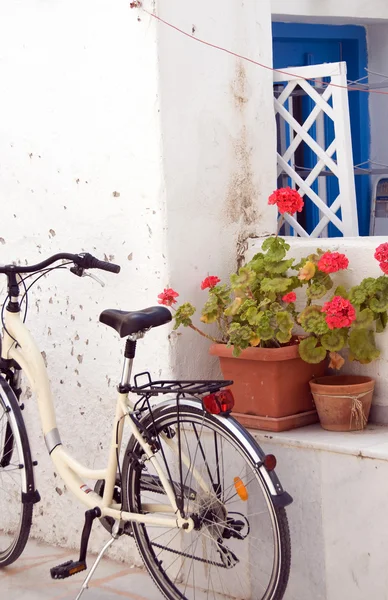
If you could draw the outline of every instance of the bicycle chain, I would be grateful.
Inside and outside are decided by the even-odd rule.
[[[193,559],[194,560],[219,567],[226,568],[227,568],[223,563],[219,563],[194,556],[187,553],[178,551],[167,547],[157,543],[151,542],[152,546],[155,546],[161,549],[164,549],[175,554],[181,555],[181,556]]]
[[[186,558],[191,558],[195,560],[223,568],[227,568],[223,563],[219,563],[194,556],[193,555],[170,548],[154,542],[151,542],[151,545],[161,549],[166,550],[172,553],[180,555]],[[133,532],[127,531],[123,532],[130,537],[134,537]]]

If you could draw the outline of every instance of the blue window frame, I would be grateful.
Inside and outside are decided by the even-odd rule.
[[[273,52],[275,68],[295,67],[330,62],[347,61],[348,80],[356,80],[366,75],[367,53],[366,30],[360,26],[342,26],[273,22]],[[361,164],[369,159],[370,137],[368,102],[368,94],[360,92],[349,92],[349,102],[354,164]],[[366,176],[356,176],[357,205],[360,235],[369,235],[370,206],[370,178]],[[318,209],[314,206],[306,206],[306,228],[310,233],[318,221]],[[327,198],[329,206],[338,194],[338,186],[335,178],[327,177]],[[305,149],[302,159],[304,167],[311,168],[315,165],[315,157]],[[301,107],[300,119],[304,120],[311,109],[309,98],[304,98]],[[342,235],[333,225],[329,225],[329,237]],[[333,135],[327,122],[327,139]],[[315,136],[315,129],[311,128],[310,134]]]

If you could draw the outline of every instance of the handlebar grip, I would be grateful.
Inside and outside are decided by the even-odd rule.
[[[102,261],[92,256],[93,260],[91,266],[88,268],[95,268],[99,269],[118,274],[120,272],[121,268],[120,266],[113,263],[105,262],[107,261]]]
[[[100,260],[88,253],[86,253],[77,256],[74,261],[79,266],[84,269],[96,268],[102,270],[118,274],[122,268],[118,265],[112,263]]]

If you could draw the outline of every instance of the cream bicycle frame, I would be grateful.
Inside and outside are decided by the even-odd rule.
[[[42,355],[30,332],[20,318],[20,312],[10,312],[6,310],[5,315],[2,350],[2,358],[15,360],[24,372],[37,400],[42,429],[47,447],[56,470],[67,486],[80,501],[89,508],[100,507],[102,517],[107,516],[123,521],[133,521],[153,526],[161,526],[175,528],[184,528],[188,533],[194,526],[192,519],[183,519],[177,506],[174,492],[149,444],[145,441],[130,416],[135,406],[127,394],[118,393],[117,402],[107,467],[103,469],[89,469],[70,456],[62,444],[57,426],[52,394],[47,372]],[[148,459],[154,467],[166,494],[169,504],[161,505],[143,504],[142,509],[149,514],[133,513],[121,510],[121,506],[113,502],[113,496],[117,470],[117,455],[120,451],[125,420],[128,424],[131,432],[143,449]],[[89,488],[84,479],[105,480],[104,492],[102,497]],[[197,471],[194,475],[204,491],[210,491]],[[157,513],[171,513],[171,518]],[[173,449],[174,441],[166,440]],[[182,456],[182,460],[187,464],[187,457]]]

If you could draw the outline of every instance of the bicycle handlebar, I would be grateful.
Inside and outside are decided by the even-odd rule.
[[[119,273],[121,269],[119,265],[112,263],[100,260],[88,253],[85,253],[80,255],[76,255],[76,260],[74,260],[75,264],[85,269],[95,268],[103,270],[114,273]]]
[[[6,274],[14,272],[15,273],[33,273],[45,269],[55,262],[62,260],[69,260],[83,269],[95,268],[115,273],[120,273],[120,266],[115,264],[100,260],[88,253],[77,254],[63,253],[58,253],[43,261],[37,264],[28,266],[8,265],[4,265],[0,266],[0,273]]]

